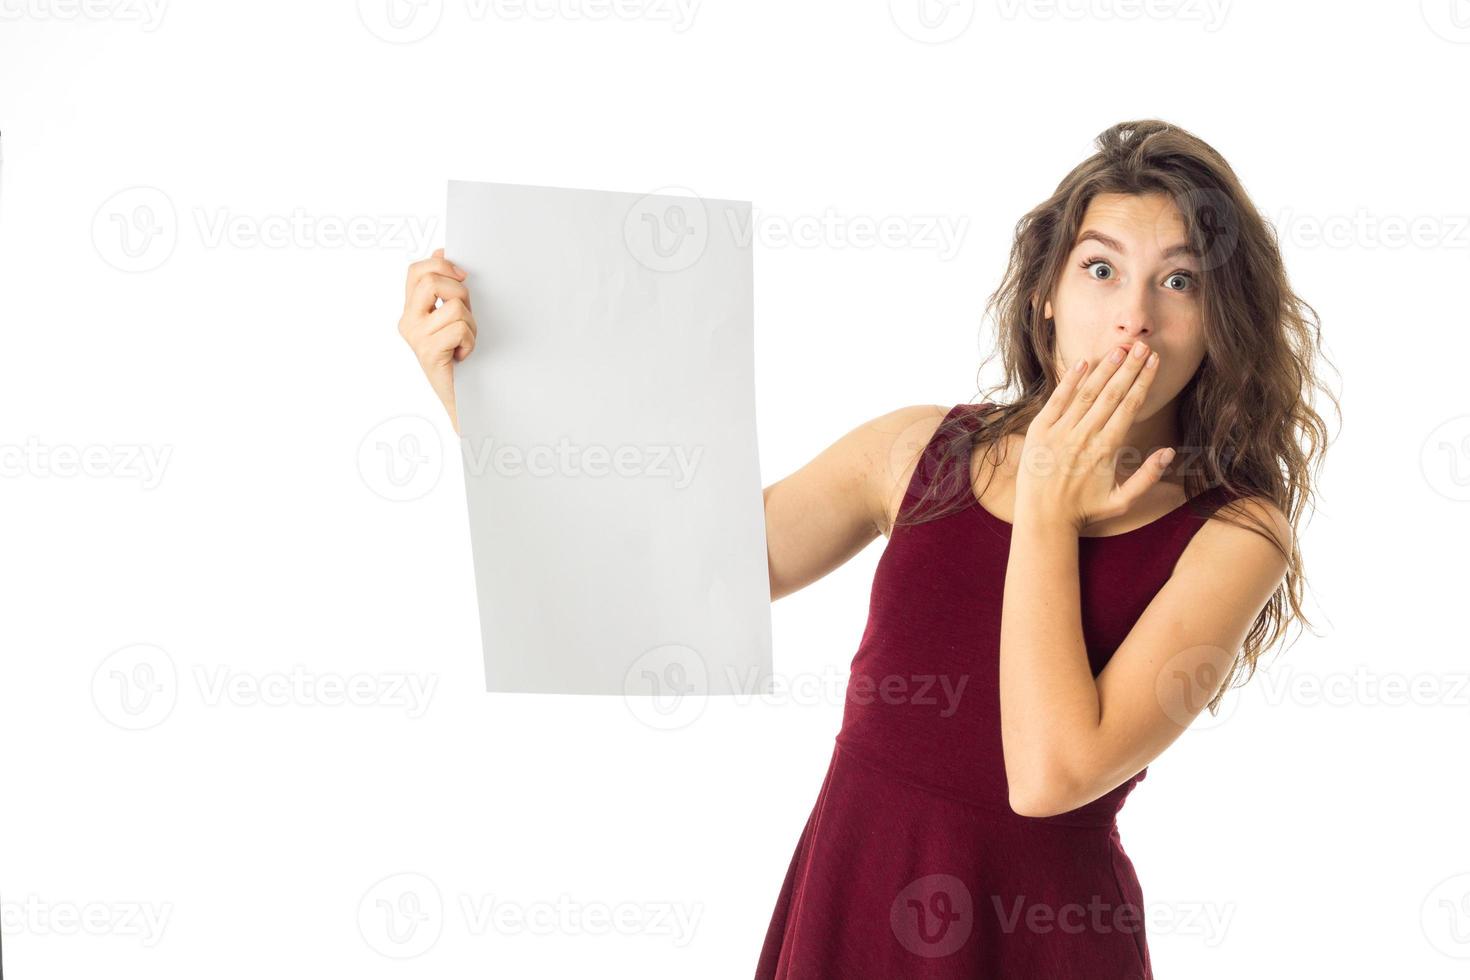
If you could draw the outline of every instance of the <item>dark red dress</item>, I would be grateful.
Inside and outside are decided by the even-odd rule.
[[[930,522],[895,527],[875,571],[867,626],[851,666],[843,721],[826,774],[777,899],[756,971],[757,980],[984,978],[988,980],[1152,980],[1141,888],[1120,840],[1115,816],[1146,768],[1100,798],[1071,812],[1043,818],[1022,817],[1010,809],[1001,746],[998,679],[999,630],[1011,525],[982,508],[969,486],[967,452],[944,474],[938,466],[942,426],[928,445],[905,494],[904,513],[908,515],[927,479],[944,479],[968,494],[965,509]],[[1217,486],[1142,528],[1111,536],[1079,539],[1081,613],[1089,661],[1096,677],[1168,576],[1191,537],[1228,496]],[[946,416],[970,427],[982,406],[961,404]]]

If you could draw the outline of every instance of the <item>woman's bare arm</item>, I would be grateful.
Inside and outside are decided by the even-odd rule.
[[[918,455],[947,411],[938,405],[914,405],[874,418],[851,430],[794,473],[763,490],[771,596],[773,601],[811,584],[847,561],[875,538],[889,533]]]
[[[1073,810],[1105,794],[1148,765],[1181,735],[1218,689],[1257,615],[1279,585],[1288,565],[1277,547],[1252,530],[1209,519],[1190,540],[1168,581],[1153,598],[1097,679],[1092,678],[1082,634],[1075,531],[1023,524],[1016,525],[1005,587],[1000,678],[1003,750],[1013,810],[1027,816],[1049,816]],[[1264,498],[1250,497],[1230,505],[1270,528],[1280,547],[1290,551],[1291,527],[1278,508]]]

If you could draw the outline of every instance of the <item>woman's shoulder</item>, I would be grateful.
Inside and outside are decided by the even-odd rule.
[[[870,475],[876,477],[873,484],[879,497],[884,535],[889,533],[914,482],[916,471],[932,443],[946,435],[940,431],[945,419],[965,417],[964,405],[925,404],[911,404],[893,410],[869,421],[864,427],[867,434],[867,453]]]
[[[1280,507],[1267,495],[1250,491],[1232,491],[1222,486],[1216,488],[1222,499],[1221,506],[1215,511],[1215,515],[1243,517],[1248,522],[1268,530],[1280,542],[1290,542],[1293,534],[1292,525]]]
[[[1278,574],[1284,573],[1294,546],[1294,528],[1279,506],[1265,494],[1249,491],[1233,491],[1221,485],[1212,490],[1218,505],[1209,508],[1206,519],[1189,541],[1181,560],[1205,560],[1218,567],[1222,564],[1256,562]]]
[[[868,426],[876,441],[885,451],[889,463],[887,475],[897,478],[911,474],[919,454],[936,439],[945,435],[956,436],[961,432],[972,431],[996,407],[991,403],[958,403],[953,405],[937,404],[913,404],[896,409],[869,422]],[[950,422],[948,433],[941,433],[941,427]]]

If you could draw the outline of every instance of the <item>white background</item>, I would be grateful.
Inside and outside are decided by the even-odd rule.
[[[1,0],[0,375],[4,804],[0,809],[0,896],[9,976],[746,977],[753,972],[779,886],[826,767],[882,541],[773,610],[780,697],[711,700],[692,724],[666,731],[616,698],[485,695],[462,483],[450,427],[396,328],[406,264],[440,244],[447,177],[638,191],[673,185],[757,205],[756,375],[763,482],[774,483],[859,422],[906,404],[974,401],[984,299],[1000,279],[1011,229],[1115,121],[1156,115],[1196,132],[1225,154],[1280,233],[1295,288],[1317,308],[1341,381],[1345,422],[1324,470],[1318,514],[1302,534],[1318,638],[1307,634],[1153,765],[1120,820],[1149,905],[1149,940],[1159,977],[1463,976],[1470,953],[1470,859],[1463,760],[1469,704],[1463,607],[1469,502],[1466,129],[1453,113],[1470,70],[1470,36],[1446,3],[1169,5],[958,3],[924,29],[912,4],[486,5],[430,0],[395,31],[383,0],[353,4],[95,4]],[[910,238],[863,248],[845,228],[896,216]],[[320,685],[366,684],[348,704],[325,704]],[[948,245],[919,231],[936,218],[964,231]],[[416,928],[385,932],[386,901]],[[359,237],[343,245],[329,233],[353,218]],[[68,470],[67,453],[87,453],[90,475]],[[785,235],[835,218],[802,245]],[[379,442],[404,451],[387,470]]]

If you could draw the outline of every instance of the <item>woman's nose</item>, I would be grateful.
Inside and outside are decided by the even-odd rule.
[[[1119,342],[1131,342],[1138,339],[1147,340],[1152,330],[1152,312],[1149,302],[1149,295],[1146,286],[1138,286],[1122,291],[1118,297],[1119,305],[1115,310],[1113,319],[1119,335]]]

